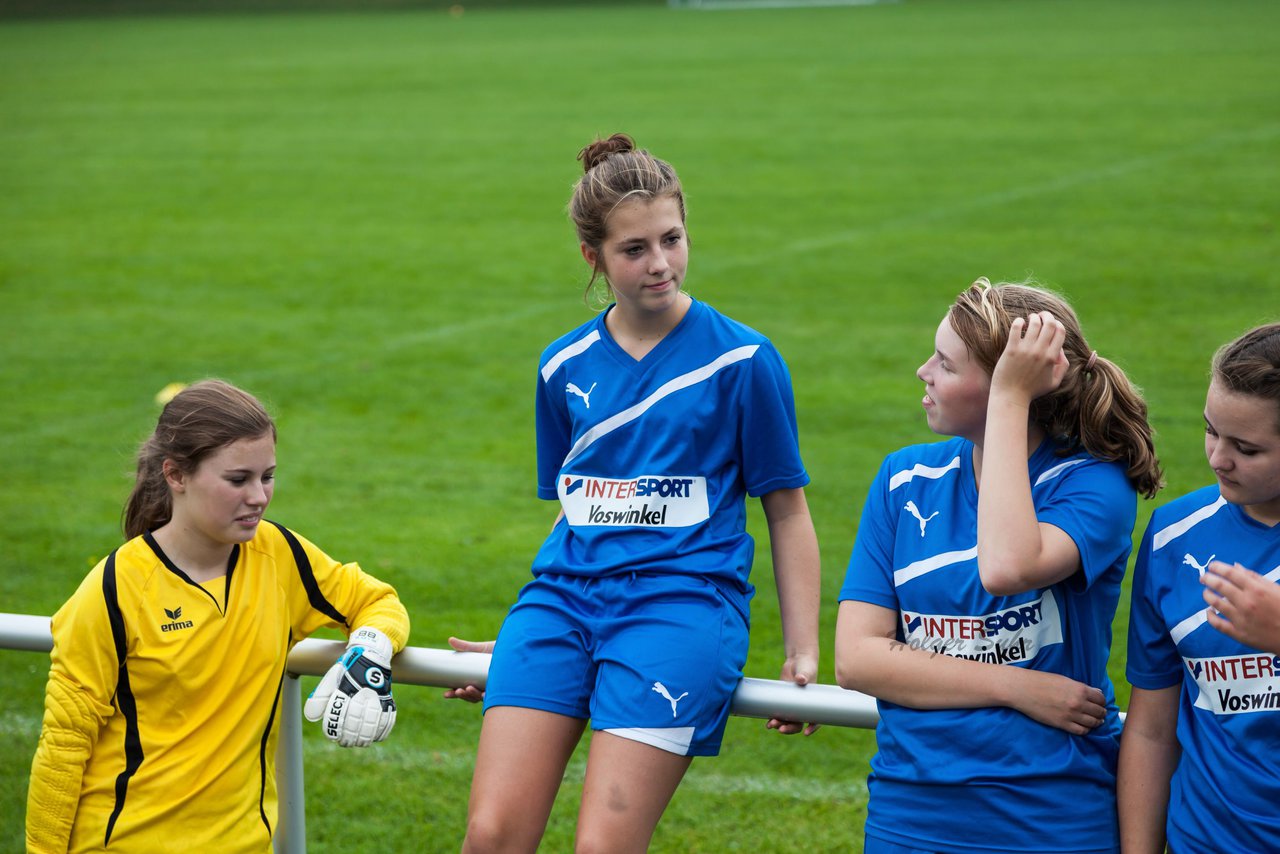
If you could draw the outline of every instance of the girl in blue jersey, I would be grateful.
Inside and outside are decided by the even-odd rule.
[[[1133,687],[1121,748],[1119,772],[1120,823],[1125,854],[1170,850],[1178,854],[1225,851],[1280,852],[1280,576],[1280,322],[1258,327],[1222,348],[1215,356],[1204,411],[1206,456],[1217,481],[1157,509],[1148,526],[1134,567],[1126,675]]]
[[[934,352],[916,373],[925,384],[923,404],[930,428],[951,440],[901,449],[887,457],[869,491],[840,599],[835,646],[838,683],[878,697],[881,719],[870,773],[866,852],[1111,852],[1117,848],[1114,783],[1120,725],[1106,668],[1114,616],[1136,516],[1136,491],[1152,496],[1161,482],[1145,405],[1120,368],[1089,349],[1073,311],[1060,297],[1038,288],[979,280],[956,299],[937,329]]]
[[[578,850],[644,851],[663,811],[694,756],[716,754],[747,651],[752,539],[745,531],[745,497],[760,496],[767,519],[781,608],[785,651],[781,677],[802,684],[815,680],[818,661],[819,555],[803,487],[809,480],[800,459],[790,375],[768,339],[689,296],[683,289],[688,259],[683,191],[674,170],[619,133],[580,152],[585,171],[568,205],[585,261],[608,288],[614,302],[600,315],[551,343],[540,357],[536,401],[538,495],[559,502],[559,516],[533,563],[534,580],[525,586],[504,622],[494,647],[463,851],[536,850],[568,760],[590,719],[593,731],[577,828]],[[800,724],[771,720],[770,727],[789,733],[807,729]]]

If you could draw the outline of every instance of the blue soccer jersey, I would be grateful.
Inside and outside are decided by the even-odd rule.
[[[1110,711],[1105,722],[1086,736],[1074,736],[1004,707],[921,710],[879,701],[878,753],[872,758],[866,831],[870,837],[933,851],[1070,852],[1113,851],[1117,845],[1114,787],[1120,725],[1106,668],[1115,613],[1136,516],[1136,494],[1121,464],[1099,461],[1082,452],[1060,458],[1052,441],[1043,442],[1028,461],[1036,518],[1067,532],[1079,549],[1082,571],[1051,587],[1009,596],[993,596],[983,589],[977,567],[977,492],[972,463],[973,443],[958,439],[906,448],[887,457],[869,491],[840,599],[866,602],[899,612],[898,639],[910,645],[961,658],[1057,673],[1102,689]]]
[[[564,514],[534,559],[533,572],[593,576],[632,572],[696,574],[746,593],[755,544],[745,529],[745,496],[804,486],[809,481],[800,457],[790,376],[780,355],[765,337],[695,299],[683,319],[648,355],[637,361],[619,347],[606,330],[604,313],[554,342],[542,353],[536,399],[538,495],[560,501]]]
[[[1177,731],[1182,756],[1172,778],[1167,825],[1168,842],[1175,852],[1244,851],[1280,851],[1280,657],[1253,649],[1219,632],[1207,622],[1201,575],[1211,560],[1240,564],[1260,572],[1273,582],[1280,580],[1280,527],[1266,527],[1224,499],[1216,485],[1197,490],[1157,510],[1149,523],[1135,564],[1129,632],[1127,678],[1134,687],[1155,691],[1181,684]]]

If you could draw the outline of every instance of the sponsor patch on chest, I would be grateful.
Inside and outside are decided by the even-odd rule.
[[[1184,664],[1199,689],[1199,695],[1193,705],[1219,715],[1275,710],[1280,709],[1280,657],[1262,653],[1248,653],[1239,655],[1210,658],[1184,658]]]
[[[958,615],[926,614],[914,611],[901,611],[900,616],[905,642],[912,647],[955,657],[997,664],[1012,664],[1033,660],[1046,646],[1062,643],[1063,636],[1060,612],[1053,592],[1049,589],[1040,599],[981,615]]]
[[[557,490],[568,523],[573,526],[648,527],[688,527],[705,521],[709,518],[706,479],[701,477],[662,475],[646,475],[628,479],[611,479],[585,475],[563,474],[559,478]]]

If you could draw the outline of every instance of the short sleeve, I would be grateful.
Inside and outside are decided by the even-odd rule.
[[[864,504],[844,582],[839,594],[839,601],[851,600],[864,602],[895,610],[900,609],[893,577],[893,559],[896,534],[897,516],[888,512],[889,458],[885,459],[872,484]]]
[[[1043,499],[1035,501],[1038,522],[1054,525],[1070,536],[1079,551],[1084,577],[1084,587],[1089,587],[1125,558],[1131,549],[1137,509],[1136,491],[1128,479],[1122,466],[1116,463],[1089,460],[1066,469],[1059,477],[1055,488]]]
[[[789,371],[777,350],[767,340],[759,348],[750,361],[747,385],[744,391],[743,416],[741,424],[743,455],[743,479],[748,495],[758,497],[778,489],[803,487],[810,481],[800,456],[798,432],[793,391]]]
[[[544,380],[539,373],[535,401],[536,454],[537,464],[537,493],[539,498],[553,500],[557,498],[556,480],[570,447],[571,427],[562,389],[559,395],[551,395],[550,387],[554,379]]]
[[[1159,609],[1159,592],[1156,588],[1157,573],[1152,566],[1152,538],[1156,526],[1153,520],[1146,530],[1135,563],[1132,584],[1128,632],[1126,677],[1132,686],[1146,690],[1160,690],[1180,683],[1182,676],[1182,664],[1177,648],[1169,634]]]

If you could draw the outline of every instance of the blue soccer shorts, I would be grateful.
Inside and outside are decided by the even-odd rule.
[[[932,849],[918,848],[900,845],[867,835],[864,840],[864,854],[938,854]]]
[[[683,756],[718,754],[734,691],[740,681],[748,647],[746,598],[698,576],[629,573],[601,578],[543,574],[524,587],[499,632],[487,679],[484,707],[513,706],[540,710],[591,721],[591,727]]]

